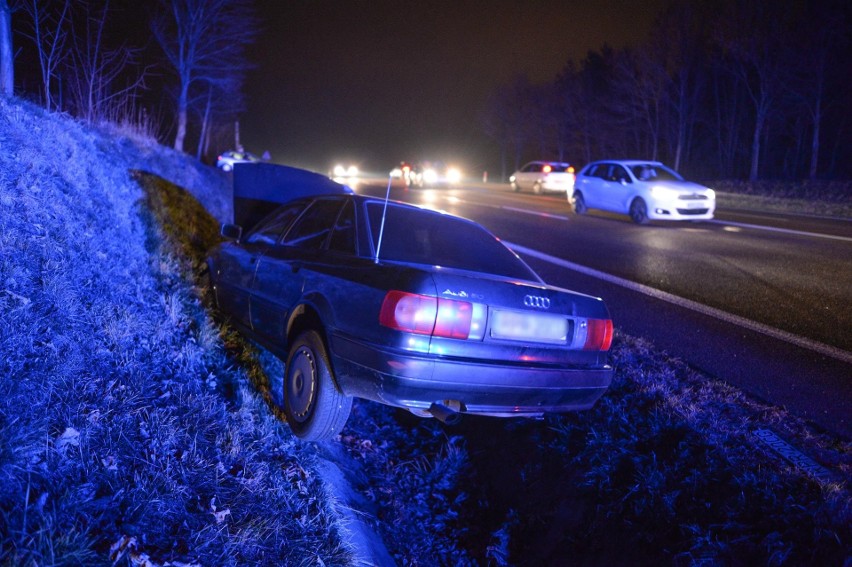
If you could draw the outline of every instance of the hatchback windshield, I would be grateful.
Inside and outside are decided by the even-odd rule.
[[[379,254],[382,259],[455,268],[485,273],[517,279],[537,281],[537,277],[492,235],[474,223],[452,216],[430,211],[388,204],[381,246]],[[367,205],[373,243],[378,243],[384,205],[380,203],[371,203]]]

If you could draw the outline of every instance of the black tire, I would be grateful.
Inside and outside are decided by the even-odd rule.
[[[331,439],[339,433],[348,419],[352,405],[352,398],[343,394],[338,388],[333,378],[327,353],[321,336],[314,330],[304,331],[292,344],[286,364],[284,382],[284,411],[288,424],[295,435],[303,441],[319,442]]]
[[[514,192],[520,192],[520,187],[515,181],[511,182],[511,187]]]
[[[588,210],[583,197],[582,193],[575,191],[573,197],[573,202],[574,212],[580,215],[585,214]]]
[[[646,203],[640,197],[633,200],[630,206],[629,213],[633,222],[637,224],[645,224],[648,220]]]
[[[533,193],[537,195],[541,194],[542,192],[542,183],[537,181],[533,186]]]

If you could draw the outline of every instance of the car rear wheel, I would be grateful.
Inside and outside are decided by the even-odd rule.
[[[348,419],[352,404],[352,398],[343,394],[337,387],[331,373],[329,361],[322,338],[316,331],[310,330],[303,333],[294,341],[290,349],[286,365],[284,385],[284,411],[288,424],[296,436],[305,441],[318,442],[330,439],[339,433]]]
[[[645,224],[648,220],[647,211],[647,207],[643,199],[637,198],[631,204],[629,212],[632,221],[637,224]]]
[[[584,214],[588,211],[582,193],[574,191],[573,201],[574,211],[577,214]]]
[[[511,185],[512,190],[515,192],[520,192],[520,186],[514,181],[512,181],[510,185]]]
[[[534,184],[533,188],[533,192],[536,194],[541,194],[542,192],[542,185],[540,181],[538,181]]]

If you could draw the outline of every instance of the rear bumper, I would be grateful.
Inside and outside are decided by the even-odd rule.
[[[369,399],[389,405],[411,409],[426,410],[434,403],[458,402],[464,414],[536,416],[546,413],[560,413],[591,408],[610,385],[612,378],[612,367],[584,368],[475,363],[387,349],[348,338],[331,336],[332,363],[341,388],[347,395]]]

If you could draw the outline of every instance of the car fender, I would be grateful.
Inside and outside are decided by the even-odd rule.
[[[288,343],[306,327],[311,327],[325,337],[328,328],[334,328],[333,312],[327,300],[320,293],[312,292],[302,297],[289,313],[286,324],[285,337]]]

